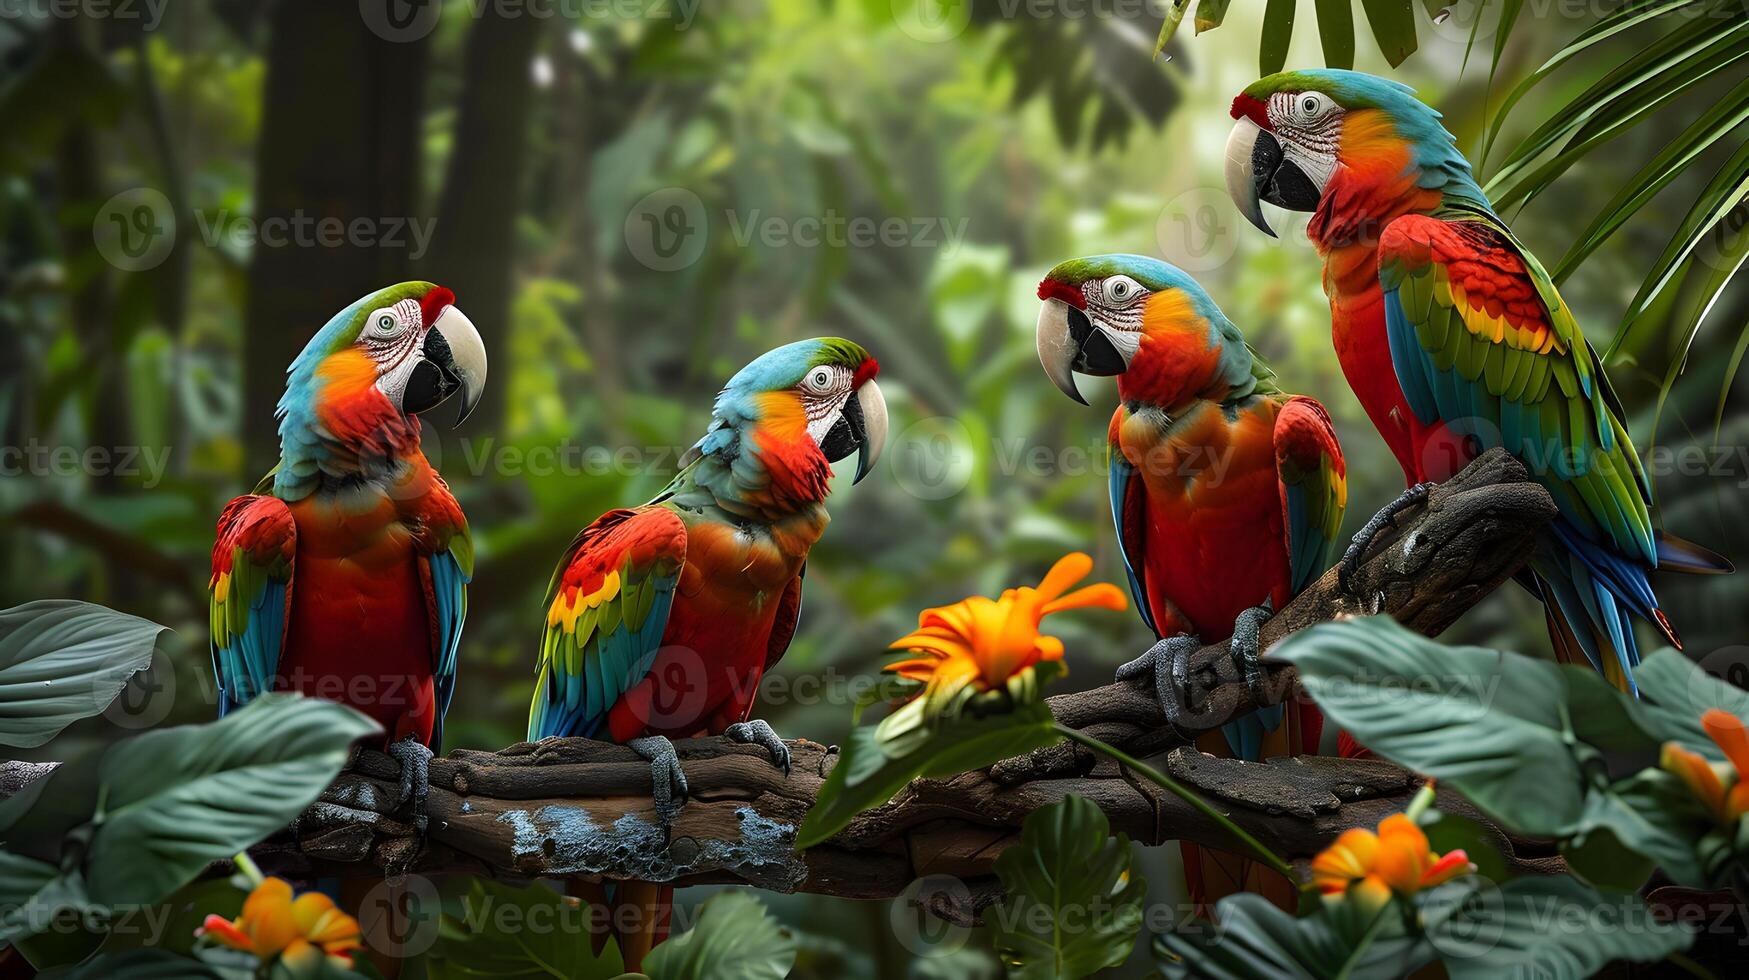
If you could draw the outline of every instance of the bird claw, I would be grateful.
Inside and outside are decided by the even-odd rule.
[[[397,811],[411,800],[413,805],[413,823],[419,833],[424,835],[428,826],[427,804],[429,787],[429,768],[433,755],[432,749],[409,736],[389,744],[386,753],[401,764],[400,791],[396,804]]]
[[[658,815],[664,824],[672,823],[684,807],[688,796],[688,785],[676,751],[669,739],[661,735],[630,739],[625,744],[649,762],[652,780],[652,795]]]
[[[1263,669],[1259,661],[1261,628],[1274,614],[1266,605],[1244,609],[1236,619],[1234,629],[1229,641],[1229,652],[1238,671],[1244,679],[1255,704],[1261,705],[1266,703]]]
[[[1169,725],[1182,734],[1188,734],[1192,729],[1183,723],[1184,695],[1189,683],[1188,655],[1202,648],[1202,642],[1197,636],[1181,635],[1161,639],[1141,656],[1119,667],[1115,675],[1118,680],[1127,680],[1151,674],[1156,698]]]
[[[765,748],[771,755],[773,764],[782,770],[787,778],[791,769],[791,752],[786,743],[777,735],[768,722],[760,719],[732,724],[724,731],[725,736],[733,741],[746,744],[756,744]]]
[[[1386,527],[1396,528],[1395,518],[1405,510],[1426,500],[1436,484],[1424,481],[1410,487],[1379,511],[1352,537],[1351,542],[1338,564],[1338,586],[1344,594],[1360,599],[1352,590],[1352,580],[1374,539]]]

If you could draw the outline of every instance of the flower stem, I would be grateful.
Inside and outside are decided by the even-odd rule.
[[[233,857],[233,862],[237,869],[249,879],[252,885],[258,886],[264,881],[264,875],[260,869],[245,850],[238,853]]]
[[[1422,816],[1431,806],[1435,798],[1435,780],[1429,778],[1420,788],[1414,796],[1406,809],[1405,814],[1412,822],[1419,824]]]
[[[1130,755],[1098,739],[1056,722],[1053,727],[1059,734],[1106,756],[1136,772],[1162,788],[1174,794],[1221,826],[1253,852],[1261,861],[1280,874],[1297,884],[1298,880],[1291,865],[1266,847],[1227,816],[1219,811],[1193,791]]]

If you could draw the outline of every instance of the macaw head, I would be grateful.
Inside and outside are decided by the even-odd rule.
[[[1264,201],[1292,210],[1314,213],[1337,196],[1345,207],[1401,214],[1406,200],[1420,195],[1431,208],[1445,192],[1483,200],[1468,166],[1437,111],[1419,100],[1407,85],[1364,73],[1333,68],[1276,73],[1254,82],[1235,98],[1230,113],[1236,121],[1226,147],[1226,180],[1230,194],[1247,220],[1273,238],[1258,201]]]
[[[1062,392],[1082,404],[1088,404],[1075,385],[1074,373],[1117,377],[1127,399],[1133,395],[1167,406],[1198,392],[1218,377],[1238,383],[1250,369],[1250,356],[1239,333],[1201,286],[1184,271],[1158,259],[1132,254],[1109,254],[1065,261],[1049,271],[1039,285],[1037,294],[1043,303],[1036,326],[1036,348],[1045,373]]]
[[[320,330],[290,367],[287,392],[280,404],[281,415],[289,415],[300,405],[314,407],[314,403],[379,395],[404,417],[427,412],[453,397],[458,397],[457,426],[471,413],[483,393],[488,364],[483,341],[468,317],[455,304],[451,290],[426,282],[405,282],[371,293],[343,309]]]
[[[779,466],[791,471],[805,470],[805,458],[814,453],[833,464],[859,451],[855,482],[866,476],[880,456],[889,427],[885,400],[874,379],[879,369],[877,361],[860,345],[838,338],[817,338],[791,343],[763,354],[734,375],[716,400],[711,429],[693,450],[693,454],[717,452],[750,440],[754,452],[768,467]]]

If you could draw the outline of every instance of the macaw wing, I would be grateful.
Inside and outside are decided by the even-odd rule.
[[[610,511],[578,534],[555,572],[546,600],[546,617],[528,732],[531,741],[550,736],[593,736],[603,724],[611,707],[649,672],[659,650],[686,552],[687,532],[679,516],[662,506]]]
[[[297,528],[286,502],[267,495],[245,495],[232,500],[220,515],[212,556],[209,586],[209,645],[219,692],[220,716],[272,688],[285,638],[295,562]]]
[[[443,724],[456,687],[459,645],[468,610],[467,589],[473,576],[475,556],[471,533],[459,505],[439,478],[428,505],[433,512],[427,515],[422,527],[421,548],[425,553],[422,576],[427,588],[427,609],[433,637],[433,673],[436,714],[430,745],[433,751],[441,751]]]
[[[1276,416],[1273,434],[1290,565],[1291,592],[1296,595],[1327,569],[1339,536],[1346,505],[1346,466],[1331,419],[1320,403],[1310,397],[1298,396],[1289,399]]]
[[[1443,421],[1456,436],[1475,439],[1483,448],[1502,446],[1525,461],[1576,531],[1626,557],[1656,561],[1650,513],[1651,487],[1630,442],[1616,398],[1572,315],[1540,264],[1489,214],[1478,212],[1455,221],[1411,214],[1391,221],[1380,239],[1379,266],[1393,366],[1412,411],[1427,425]]]
[[[1110,501],[1120,552],[1124,562],[1132,596],[1136,607],[1149,629],[1159,635],[1145,583],[1146,506],[1145,485],[1124,455],[1119,445],[1118,434],[1128,411],[1121,406],[1114,415],[1111,425],[1108,475]]]
[[[805,561],[797,574],[787,585],[779,601],[779,605],[775,613],[774,624],[770,635],[764,669],[768,672],[784,654],[798,629],[802,604],[802,588],[806,573]]]

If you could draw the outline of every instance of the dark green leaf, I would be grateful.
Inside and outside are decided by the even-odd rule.
[[[1361,0],[1374,37],[1391,67],[1398,67],[1418,46],[1412,0]]]
[[[1169,4],[1155,43],[1153,54],[1157,58],[1175,34],[1189,6],[1190,0],[1171,0]]]
[[[1024,821],[1021,842],[1000,854],[994,866],[1007,894],[1003,903],[983,913],[997,951],[1008,966],[1008,976],[1078,978],[1121,964],[1128,958],[1142,924],[1142,902],[1146,894],[1146,881],[1131,873],[1131,850],[1127,834],[1111,838],[1108,820],[1098,806],[1080,796],[1068,795],[1060,802],[1034,811]]]
[[[1452,980],[1496,980],[1503,976],[1533,976],[1558,980],[1583,980],[1613,961],[1654,962],[1690,946],[1693,937],[1684,927],[1658,922],[1637,895],[1599,892],[1571,877],[1531,875],[1496,886],[1479,877],[1462,879],[1422,894],[1417,900],[1431,940]]]
[[[1710,675],[1678,651],[1666,648],[1652,653],[1634,672],[1644,700],[1641,716],[1648,731],[1660,741],[1675,741],[1714,760],[1724,761],[1723,753],[1700,724],[1700,716],[1710,708],[1720,708],[1740,718],[1749,718],[1749,693]]]
[[[98,605],[68,600],[40,600],[0,611],[0,745],[32,747],[44,744],[72,722],[104,711],[134,674],[150,666],[156,638],[166,627]]]
[[[1267,0],[1260,37],[1259,58],[1260,75],[1268,75],[1281,71],[1284,66],[1292,36],[1298,0]]]
[[[487,977],[520,978],[524,980],[583,978],[589,980],[618,976],[624,968],[616,945],[608,942],[599,956],[594,953],[592,929],[598,926],[591,909],[540,884],[517,888],[476,877],[462,903],[462,919],[445,916],[428,959],[429,973],[436,980]]]
[[[109,980],[114,977],[130,980],[218,980],[220,974],[198,960],[164,950],[142,948],[113,953],[102,953],[74,967],[47,971],[39,975],[45,980]]]
[[[89,904],[82,881],[76,871],[65,875],[52,864],[0,850],[0,945],[40,931],[49,925],[55,912],[64,908],[82,909]]]
[[[1320,978],[1347,977],[1353,980],[1380,980],[1407,976],[1434,959],[1433,950],[1407,934],[1393,904],[1374,919],[1362,919],[1353,903],[1320,904],[1311,914],[1297,919],[1258,894],[1241,894],[1222,899],[1215,908],[1218,926],[1199,919],[1156,939],[1153,950],[1166,977],[1202,980],[1260,980],[1264,978]]]
[[[1646,274],[1639,290],[1630,304],[1623,323],[1631,323],[1652,306],[1659,294],[1677,279],[1676,273],[1722,223],[1728,221],[1749,194],[1749,142],[1745,142],[1721,167],[1693,203],[1664,250]],[[1628,330],[1619,330],[1605,355],[1606,359],[1626,342]],[[1570,259],[1563,258],[1561,269],[1568,269]],[[1575,267],[1581,257],[1570,252]]]
[[[845,827],[858,813],[882,805],[914,778],[947,776],[980,768],[1054,743],[1058,739],[1049,710],[1042,702],[1020,705],[1014,711],[978,717],[969,714],[901,739],[881,740],[872,726],[854,728],[841,749],[841,757],[816,798],[816,802],[798,832],[797,848],[817,845]]]
[[[1231,0],[1198,0],[1194,21],[1194,27],[1197,34],[1220,26],[1224,19]]]
[[[1636,892],[1647,881],[1655,867],[1654,861],[1624,844],[1614,831],[1607,826],[1592,829],[1580,837],[1563,843],[1561,852],[1571,870],[1583,880],[1598,888],[1629,893]]]
[[[693,928],[659,945],[645,959],[644,970],[654,980],[782,980],[794,964],[797,952],[795,941],[752,895],[738,890],[716,894],[702,905]]]
[[[1298,666],[1302,683],[1330,721],[1382,756],[1455,787],[1480,807],[1526,833],[1554,835],[1573,825],[1584,809],[1584,784],[1579,761],[1568,746],[1564,713],[1567,683],[1556,663],[1486,649],[1445,646],[1411,632],[1384,616],[1321,625],[1290,637],[1271,655]]]
[[[1354,66],[1355,43],[1352,6],[1349,0],[1315,0],[1315,10],[1320,40],[1325,62],[1328,67],[1350,69]]]
[[[1429,808],[1422,816],[1420,824],[1428,839],[1430,850],[1441,855],[1461,849],[1476,868],[1476,875],[1493,880],[1504,880],[1510,876],[1505,860],[1497,848],[1500,835],[1498,830],[1468,817]]]

